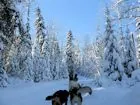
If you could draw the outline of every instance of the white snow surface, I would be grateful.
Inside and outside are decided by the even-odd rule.
[[[12,84],[9,87],[5,88],[0,88],[0,105],[51,105],[51,101],[45,101],[45,97],[52,94],[56,91],[60,89],[68,89],[68,80],[58,80],[54,81],[45,82],[37,83],[24,83]],[[92,83],[92,79],[87,80],[87,79],[82,78],[79,80],[82,85],[86,85],[92,87],[93,91],[92,95],[86,95],[88,94],[83,95],[83,105],[140,105],[140,90],[139,92],[140,87],[140,83],[137,83],[135,86],[131,87],[122,87],[115,85],[116,86],[102,87],[94,87],[94,85]],[[68,105],[70,105],[70,102],[68,102]]]

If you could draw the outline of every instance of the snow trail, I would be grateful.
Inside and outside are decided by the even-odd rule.
[[[45,101],[45,97],[52,94],[56,91],[60,89],[64,89],[68,90],[68,80],[57,80],[55,81],[48,82],[34,83],[28,83],[23,85],[23,87],[20,83],[20,85],[16,85],[16,87],[11,85],[12,86],[2,89],[0,89],[0,105],[51,105],[51,101]],[[92,80],[80,80],[80,82],[84,81],[84,85],[92,86],[93,92],[93,94],[91,95],[83,95],[83,105],[131,105],[134,103],[133,105],[140,105],[140,100],[139,102],[137,97],[139,97],[140,96],[140,92],[137,92],[140,86],[140,85],[139,85],[134,88],[122,88],[115,86],[104,88],[103,87],[95,88],[94,85],[91,84]],[[133,102],[134,100],[136,102]],[[132,93],[132,97],[131,95]],[[131,104],[129,103],[131,102]],[[131,101],[132,100],[132,103]]]

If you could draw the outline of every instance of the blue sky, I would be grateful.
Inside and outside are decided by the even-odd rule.
[[[34,7],[35,7],[39,6],[41,9],[41,11],[45,21],[45,24],[52,23],[56,25],[58,36],[57,36],[60,42],[60,44],[64,43],[65,45],[66,35],[69,30],[72,30],[74,38],[76,38],[79,42],[80,45],[83,45],[85,39],[88,38],[90,38],[87,40],[94,40],[97,34],[97,26],[100,25],[101,29],[102,30],[103,30],[104,24],[104,10],[105,4],[104,0],[38,0],[34,3]],[[34,11],[33,14],[31,17],[31,19],[32,23],[33,23],[35,19]],[[32,28],[31,33],[32,33],[32,37],[34,38],[35,34],[35,32],[33,28]],[[33,27],[33,24],[30,25]],[[110,0],[106,0],[108,1]]]

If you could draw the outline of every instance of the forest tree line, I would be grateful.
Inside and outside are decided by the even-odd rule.
[[[121,81],[125,78],[132,78],[132,72],[139,68],[139,48],[140,42],[139,37],[140,25],[139,6],[140,2],[137,0],[132,1],[130,0],[116,0],[110,5],[105,7],[105,26],[102,32],[99,26],[97,30],[97,35],[96,41],[89,43],[85,41],[85,44],[81,50],[79,43],[70,29],[66,35],[66,44],[60,47],[60,43],[57,38],[57,33],[53,25],[46,25],[40,9],[39,7],[36,7],[35,12],[36,16],[35,23],[35,39],[33,40],[30,33],[30,7],[33,1],[27,0],[1,0],[0,3],[0,66],[0,86],[3,87],[7,86],[8,82],[8,78],[12,77],[21,79],[21,80],[38,82],[43,81],[47,81],[68,78],[69,73],[73,70],[75,72],[83,76],[94,78],[97,80],[102,76],[104,76],[114,81]],[[27,19],[26,24],[20,11],[17,6],[18,4],[26,6]],[[133,27],[133,30],[130,28]]]

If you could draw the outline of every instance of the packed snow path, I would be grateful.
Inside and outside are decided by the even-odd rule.
[[[12,85],[7,88],[1,89],[0,90],[0,105],[51,105],[51,102],[49,101],[45,101],[45,97],[53,93],[57,90],[62,89],[67,89],[68,87],[68,80],[61,80],[59,81],[55,81],[38,83],[34,84],[35,83],[28,83],[20,85]],[[140,85],[138,85],[132,88],[123,88],[117,87],[99,88],[94,88],[94,87],[91,80],[80,80],[81,83],[85,85],[92,86],[93,92],[94,93],[90,96],[84,96],[83,99],[83,105],[140,105],[140,95],[139,93]]]

